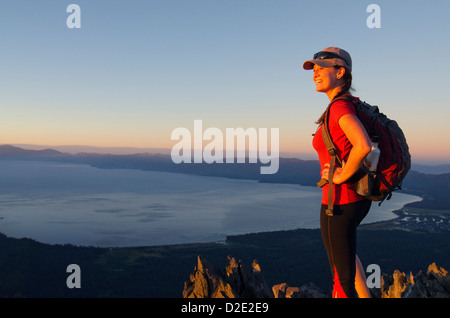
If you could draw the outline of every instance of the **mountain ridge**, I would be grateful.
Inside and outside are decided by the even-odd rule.
[[[11,145],[0,145],[0,155],[3,156],[34,156],[38,155],[47,156],[54,156],[63,155],[63,153],[53,149],[47,148],[40,150],[31,150],[13,146]]]

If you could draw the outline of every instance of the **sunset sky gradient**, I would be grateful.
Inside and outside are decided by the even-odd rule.
[[[0,144],[71,145],[86,145],[104,147],[170,148],[177,142],[171,140],[171,132],[178,127],[193,129],[194,120],[202,120],[204,127],[216,127],[224,131],[229,127],[279,128],[281,152],[294,153],[304,159],[317,158],[311,145],[316,120],[329,102],[325,94],[316,93],[311,71],[302,70],[303,61],[311,58],[314,53],[328,46],[340,46],[352,54],[355,95],[370,103],[379,105],[381,111],[399,123],[406,135],[414,162],[450,163],[449,88],[450,58],[449,24],[450,2],[446,0],[428,2],[411,0],[382,1],[216,0],[131,0],[74,0],[70,1],[52,0],[28,1],[0,1],[0,37],[2,41],[0,55]],[[366,26],[367,6],[373,2],[381,7],[381,29],[371,29]],[[81,29],[70,29],[66,27],[67,5],[77,3],[81,9]]]

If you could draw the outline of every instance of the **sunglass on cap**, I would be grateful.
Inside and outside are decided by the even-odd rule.
[[[338,54],[336,53],[324,51],[321,51],[314,54],[313,59],[330,59],[337,58],[341,59],[348,65],[349,65],[348,61]]]

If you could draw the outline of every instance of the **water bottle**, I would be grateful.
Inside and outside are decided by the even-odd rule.
[[[372,146],[371,150],[367,156],[366,155],[365,163],[366,167],[371,171],[375,171],[377,167],[380,155],[380,151],[378,147],[378,141],[375,137],[374,140],[372,142]]]

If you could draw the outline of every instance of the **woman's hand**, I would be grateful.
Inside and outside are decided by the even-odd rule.
[[[333,176],[333,183],[335,184],[339,184],[345,181],[340,177],[343,169],[344,169],[345,165],[345,161],[342,161],[342,167],[335,167],[335,170]],[[322,179],[328,180],[329,176],[329,172],[330,164],[328,163],[324,165],[324,168],[321,173]]]
[[[342,161],[342,167],[335,167],[333,178],[333,183],[337,184],[341,184],[348,180],[352,175],[358,171],[362,162],[371,149],[371,142],[364,127],[356,116],[351,114],[345,114],[339,119],[338,123],[352,145],[349,155],[346,162]],[[329,163],[324,165],[324,167],[321,173],[323,179],[328,180],[328,176],[330,167]]]

